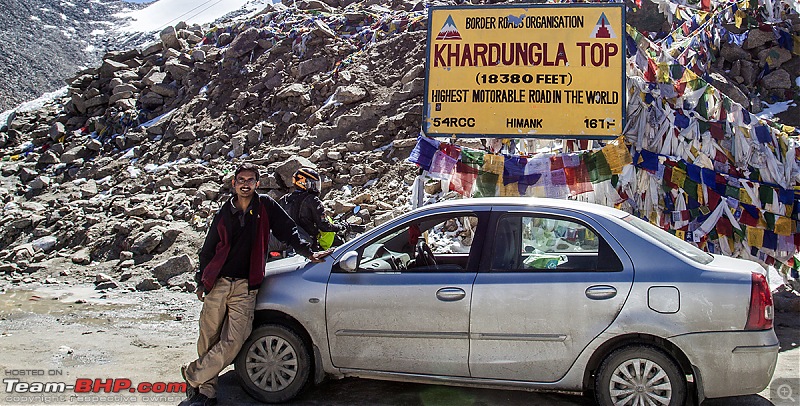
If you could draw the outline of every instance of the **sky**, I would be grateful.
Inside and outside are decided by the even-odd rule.
[[[134,19],[129,25],[120,27],[121,30],[130,32],[139,31],[144,32],[159,31],[169,25],[173,25],[183,20],[188,24],[196,23],[200,24],[209,23],[230,12],[240,9],[243,5],[256,3],[261,4],[261,8],[269,1],[235,0],[160,0],[143,9],[122,13],[121,16]],[[144,3],[144,0],[133,0],[134,3]]]

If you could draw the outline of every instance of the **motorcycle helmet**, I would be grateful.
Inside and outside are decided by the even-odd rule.
[[[305,190],[316,194],[320,193],[321,187],[321,178],[318,172],[311,168],[303,167],[296,171],[293,176],[293,185],[300,190]]]

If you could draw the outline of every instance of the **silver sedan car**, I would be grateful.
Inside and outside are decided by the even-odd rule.
[[[758,393],[769,384],[777,361],[778,341],[773,329],[772,296],[758,263],[711,255],[634,216],[612,208],[573,201],[529,198],[485,198],[456,200],[427,206],[410,212],[369,231],[335,250],[323,263],[313,264],[300,257],[270,263],[258,296],[253,331],[234,363],[248,393],[262,401],[272,403],[293,399],[307,384],[329,377],[356,377],[453,385],[530,390],[554,390],[593,393],[599,405],[681,405],[688,400]]]

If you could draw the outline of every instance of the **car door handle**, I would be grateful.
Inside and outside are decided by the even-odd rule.
[[[442,288],[437,291],[436,295],[439,300],[448,302],[453,301],[457,301],[462,299],[466,296],[466,292],[463,289],[450,287],[445,287],[447,288]]]
[[[601,300],[613,298],[617,294],[617,290],[613,286],[603,285],[598,285],[592,286],[586,289],[585,293],[588,298],[595,300]]]

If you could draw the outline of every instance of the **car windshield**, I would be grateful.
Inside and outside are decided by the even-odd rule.
[[[707,253],[687,242],[637,217],[632,215],[622,218],[633,226],[691,260],[704,264],[708,264],[713,260],[713,256]]]

